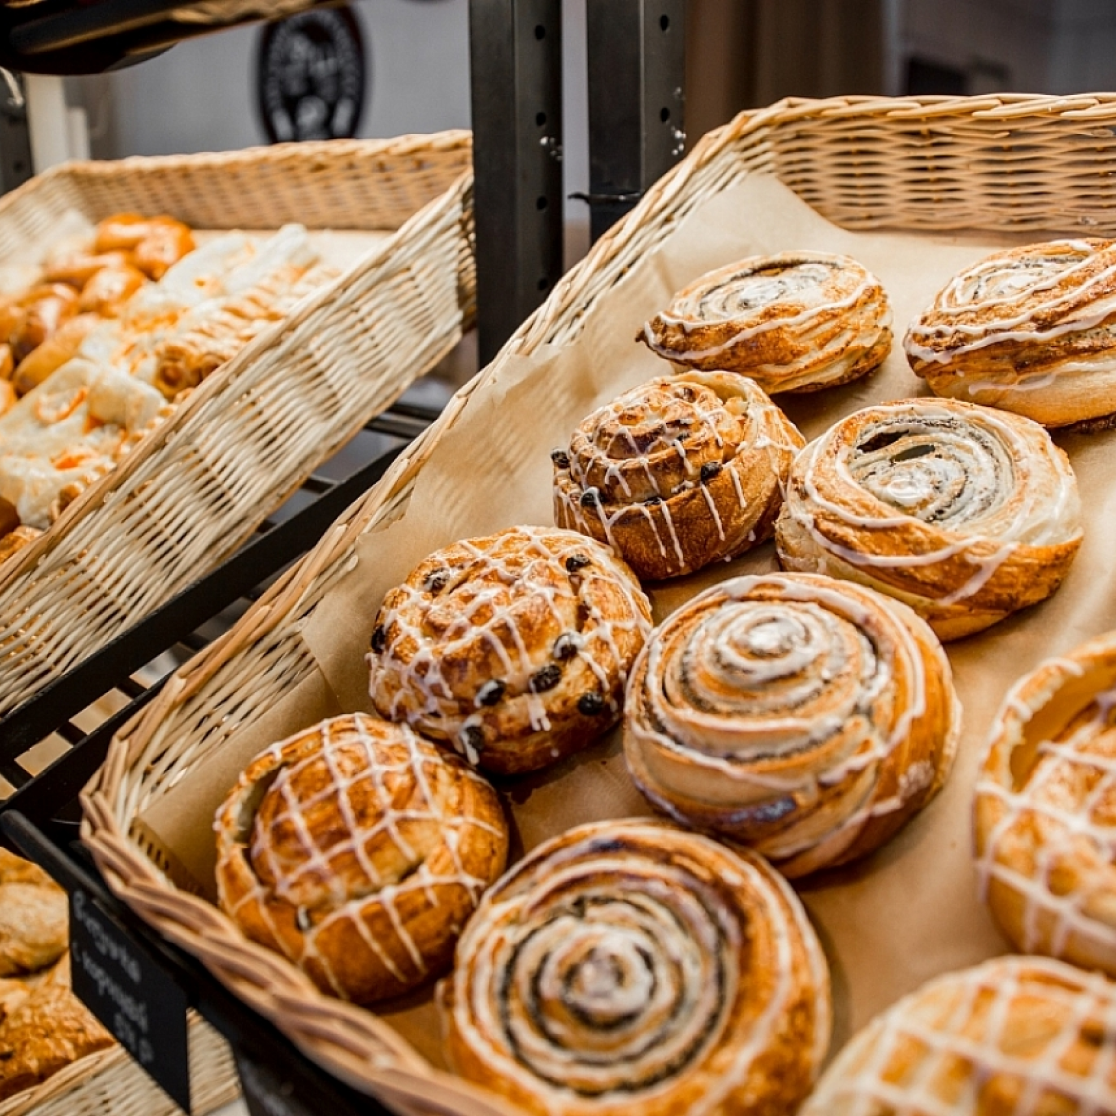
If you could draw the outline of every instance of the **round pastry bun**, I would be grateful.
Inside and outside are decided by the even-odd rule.
[[[619,721],[627,673],[651,626],[651,605],[632,571],[610,548],[576,532],[553,527],[515,526],[489,536],[459,541],[426,557],[399,586],[387,592],[376,619],[368,657],[372,704],[387,719],[405,722],[429,737],[448,742],[471,763],[496,774],[517,774],[545,767],[586,746]]]
[[[961,720],[948,660],[932,631],[909,608],[861,586],[817,575],[773,574],[733,578],[699,593],[655,630],[633,668],[625,705],[624,750],[632,780],[656,807],[683,823],[727,835],[761,853],[790,879],[858,858],[883,844],[939,791],[952,765]]]
[[[917,398],[867,407],[841,420],[803,450],[793,464],[775,535],[779,560],[785,569],[825,573],[865,584],[909,604],[944,641],[971,634],[1053,594],[1065,576],[1083,540],[1076,478],[1066,457],[1041,426],[1021,416],[949,399]]]
[[[536,848],[489,891],[460,939],[454,970],[437,987],[448,1059],[457,1073],[513,1100],[523,1111],[544,1116],[717,1116],[793,1112],[812,1084],[828,1046],[832,1021],[827,963],[802,905],[785,881],[758,856],[647,818],[582,824]]]
[[[1064,656],[1047,660],[1017,682],[1006,697],[990,729],[988,746],[974,796],[975,855],[981,890],[1000,928],[1019,951],[1054,956],[1116,976],[1116,872],[1111,851],[1116,801],[1116,633],[1108,633],[1082,644]]]
[[[457,756],[444,754],[410,729],[358,713],[335,717],[298,733],[264,751],[243,772],[216,815],[218,903],[248,938],[278,951],[304,971],[322,991],[357,1003],[372,1003],[410,990],[449,967],[458,933],[488,885],[505,869],[508,841],[507,822],[495,791]]]
[[[1071,427],[1084,430],[1106,429],[1116,423],[1116,241],[1084,238],[1031,244],[993,253],[957,274],[939,291],[931,305],[910,323],[904,341],[908,362],[934,393],[1020,413],[1048,427]]]
[[[1097,973],[1089,974],[1054,960],[1006,956],[930,981],[879,1015],[847,1043],[824,1073],[798,1116],[924,1116],[949,1113],[958,1116],[1006,1116],[1023,1113],[1092,1116],[1113,1112],[1116,1093],[1116,1035],[1110,1023],[1116,1014],[1116,986]]]
[[[873,371],[887,357],[892,341],[890,305],[880,282],[857,261],[847,256],[809,250],[750,257],[703,275],[677,293],[668,307],[647,322],[637,337],[663,358],[696,369],[733,371],[747,375],[768,393],[813,391],[853,381]]]
[[[610,544],[642,580],[657,580],[689,573],[715,562],[737,556],[770,536],[782,499],[782,488],[794,456],[805,440],[767,395],[751,379],[727,372],[690,372],[638,385],[589,415],[575,430],[568,448],[553,451],[555,522]]]

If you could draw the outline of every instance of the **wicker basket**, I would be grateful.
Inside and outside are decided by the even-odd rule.
[[[285,960],[246,941],[216,907],[171,882],[172,866],[151,846],[135,819],[144,806],[164,795],[176,779],[212,758],[238,729],[260,719],[285,695],[311,684],[316,667],[301,634],[314,609],[354,562],[357,540],[390,526],[405,509],[416,478],[434,447],[484,393],[498,388],[502,370],[519,357],[575,344],[588,310],[666,238],[684,215],[757,169],[770,171],[831,222],[848,228],[1036,234],[1082,230],[1116,236],[1116,94],[1062,99],[1035,97],[791,100],[742,116],[707,137],[568,275],[489,367],[458,393],[442,416],[364,499],[227,635],[177,673],[154,703],[114,740],[105,766],[86,791],[83,837],[113,891],[165,936],[198,957],[230,988],[282,1028],[310,1057],[403,1112],[506,1113],[502,1103],[422,1064],[383,1019],[321,995]]]
[[[118,1044],[70,1064],[40,1085],[15,1095],[0,1104],[0,1116],[177,1116],[182,1110]],[[189,1064],[193,1116],[205,1116],[236,1099],[240,1092],[236,1065],[229,1047],[218,1033],[192,1012],[188,1022]]]
[[[326,458],[451,349],[471,320],[475,287],[471,216],[471,144],[469,132],[390,140],[289,144],[225,154],[65,164],[33,180],[0,202],[0,258],[19,259],[29,244],[48,243],[50,231],[69,210],[93,222],[120,210],[172,214],[198,229],[273,228],[292,221],[313,229],[380,231],[388,234],[329,285],[306,300],[212,376],[114,471],[75,501],[51,528],[0,570],[0,717],[123,631],[230,553]]]

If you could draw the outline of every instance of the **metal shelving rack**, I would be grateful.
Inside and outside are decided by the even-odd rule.
[[[15,789],[0,805],[1,838],[45,867],[73,895],[81,892],[137,953],[168,976],[196,1010],[225,1036],[237,1059],[247,1105],[253,1116],[386,1114],[382,1105],[344,1085],[302,1055],[273,1026],[233,996],[194,959],[167,943],[112,896],[77,840],[77,794],[102,761],[114,731],[157,693],[164,680],[151,665],[191,656],[227,628],[273,578],[314,545],[325,529],[384,473],[397,454],[438,414],[437,409],[406,402],[406,396],[357,436],[371,439],[363,463],[339,479],[323,469],[234,556],[0,721],[0,773]],[[563,269],[562,86],[562,0],[469,0],[477,253],[479,364],[487,363],[560,278]],[[590,207],[590,233],[595,240],[682,154],[683,29],[686,0],[587,0],[590,188],[582,198]],[[10,70],[52,74],[95,73],[144,60],[190,37],[268,16],[275,5],[241,0],[193,5],[180,0],[38,0],[15,8],[0,3],[0,65]],[[34,776],[27,769],[25,755],[47,737],[66,742],[61,755]],[[110,694],[120,708],[90,731],[78,726],[80,712]],[[284,15],[300,5],[284,3]]]

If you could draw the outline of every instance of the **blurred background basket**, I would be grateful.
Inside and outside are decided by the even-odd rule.
[[[415,480],[438,440],[466,414],[474,397],[498,387],[501,371],[517,358],[537,354],[543,346],[573,346],[590,309],[669,235],[685,215],[757,170],[773,173],[828,220],[850,229],[956,232],[1113,235],[1116,230],[1116,95],[1064,98],[1028,97],[790,100],[747,114],[707,136],[564,279],[485,370],[458,392],[439,420],[398,459],[389,474],[223,638],[175,674],[154,703],[115,737],[105,765],[84,796],[83,838],[112,890],[159,932],[198,958],[237,995],[272,1020],[315,1061],[403,1112],[422,1111],[424,1105],[445,1104],[439,1111],[482,1113],[505,1111],[498,1102],[441,1073],[421,1070],[396,1033],[376,1015],[323,997],[287,961],[245,940],[217,907],[171,882],[171,865],[145,834],[136,817],[184,775],[207,763],[236,732],[263,720],[283,697],[313,693],[317,665],[301,633],[315,609],[355,561],[358,539],[391,524],[406,506]],[[301,725],[321,715],[307,697]]]
[[[43,241],[67,212],[76,211],[92,223],[119,210],[171,215],[198,229],[276,229],[288,221],[319,229],[385,233],[360,258],[211,376],[111,474],[85,491],[41,537],[0,569],[0,718],[233,552],[310,473],[451,350],[474,319],[475,272],[471,199],[471,141],[467,131],[386,140],[289,144],[229,153],[66,164],[46,172],[0,201],[0,258],[17,259]]]

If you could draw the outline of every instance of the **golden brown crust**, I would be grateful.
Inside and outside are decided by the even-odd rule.
[[[1047,954],[1116,975],[1116,869],[1112,862],[1112,834],[1116,816],[1116,791],[1111,774],[1116,768],[1116,729],[1113,700],[1116,689],[1116,638],[1110,633],[1086,642],[1066,655],[1046,661],[1018,681],[1006,697],[990,730],[987,751],[974,796],[974,828],[976,863],[984,897],[1008,939],[1022,952]]]
[[[794,456],[805,440],[780,410],[753,381],[731,372],[692,372],[656,379],[632,389],[587,417],[575,430],[568,449],[553,452],[555,522],[612,545],[642,580],[655,580],[686,574],[718,560],[733,558],[769,537],[782,500],[782,487]]]
[[[323,991],[362,1004],[407,992],[449,966],[456,936],[484,890],[504,868],[508,837],[503,810],[493,789],[455,756],[447,756],[406,727],[354,713],[327,720],[267,749],[244,772],[216,815],[218,902],[248,937],[278,951],[304,970]]]
[[[68,906],[66,894],[39,866],[0,848],[0,976],[32,972],[42,969],[56,962],[65,951],[68,941]]]
[[[792,878],[855,859],[883,844],[939,791],[951,767],[961,724],[949,664],[934,634],[908,608],[862,587],[811,574],[774,574],[730,579],[695,596],[657,628],[634,666],[625,704],[624,754],[635,784],[659,808],[681,822],[727,835],[765,855],[784,875]]]
[[[829,978],[821,948],[796,896],[762,858],[660,822],[631,819],[582,825],[537,847],[490,890],[459,942],[455,969],[437,988],[449,1061],[458,1073],[512,1099],[526,1111],[548,1116],[674,1116],[728,1116],[792,1112],[809,1088],[828,1046],[830,1027]]]
[[[1085,423],[1111,415],[1116,381],[1116,241],[1083,238],[1031,244],[993,253],[954,276],[909,327],[903,343],[912,368],[938,394],[1017,412],[1050,427],[1072,426],[1080,430],[1098,429]]]
[[[676,294],[669,307],[650,320],[637,337],[662,357],[695,369],[733,371],[752,377],[767,393],[810,391],[847,382],[872,372],[891,350],[890,307],[882,285],[861,264],[847,256],[816,252],[786,252],[775,255],[750,257],[702,276]]]
[[[1116,1014],[1116,986],[1097,973],[1086,973],[1060,962],[1039,958],[1003,957],[931,981],[878,1016],[845,1046],[824,1074],[798,1116],[920,1116],[946,1112],[960,1116],[1014,1116],[1025,1112],[1039,1116],[1106,1116],[1116,1110],[1116,1035],[1111,1022]]]
[[[863,409],[839,422],[800,453],[793,465],[775,535],[779,560],[786,569],[830,574],[875,588],[911,606],[945,641],[975,632],[1053,593],[1065,576],[1082,540],[1076,480],[1066,457],[1039,425],[1017,415],[952,400],[925,398],[899,401]]]
[[[371,700],[383,717],[408,723],[429,737],[449,742],[471,762],[493,773],[514,774],[542,768],[588,745],[619,720],[626,675],[651,626],[651,606],[632,571],[610,549],[579,533],[558,528],[516,526],[487,537],[459,541],[430,555],[386,596],[375,620],[369,657]]]

